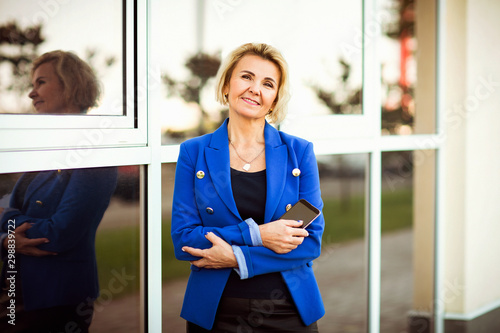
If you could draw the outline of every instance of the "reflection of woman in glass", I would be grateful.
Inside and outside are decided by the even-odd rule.
[[[31,73],[33,89],[28,95],[33,101],[33,105],[37,113],[65,114],[86,113],[90,107],[96,106],[97,99],[100,93],[99,87],[99,83],[91,67],[74,54],[69,52],[59,51],[52,51],[45,54],[34,60]]]
[[[317,332],[317,321],[325,312],[312,268],[312,260],[320,255],[324,220],[321,215],[305,230],[300,228],[301,222],[278,219],[292,205],[302,198],[321,209],[322,205],[317,164],[311,143],[277,130],[266,122],[266,118],[276,123],[284,119],[288,93],[288,75],[286,63],[279,51],[266,44],[246,44],[233,51],[219,69],[217,84],[217,99],[229,107],[229,119],[214,133],[186,141],[181,145],[176,171],[172,218],[172,235],[177,259],[191,261],[191,271],[181,316],[187,320],[188,332]]]
[[[100,168],[46,171],[25,173],[18,180],[11,194],[9,207],[0,208],[2,273],[2,292],[0,296],[0,332],[88,332],[93,312],[93,301],[97,298],[99,291],[95,250],[95,237],[96,231],[116,186],[117,168]],[[96,77],[87,65],[74,54],[61,51],[55,51],[43,55],[35,60],[32,75],[33,90],[30,94],[37,112],[54,114],[69,113],[82,113],[95,104],[98,93]]]

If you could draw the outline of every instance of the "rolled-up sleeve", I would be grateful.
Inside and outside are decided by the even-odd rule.
[[[259,227],[257,223],[251,218],[249,218],[245,220],[245,222],[249,228],[251,240],[253,246],[262,246],[262,240]]]
[[[246,279],[249,277],[248,270],[246,262],[245,257],[240,247],[235,245],[232,245],[233,251],[235,256],[238,263],[238,268],[233,269],[237,272],[241,279]]]

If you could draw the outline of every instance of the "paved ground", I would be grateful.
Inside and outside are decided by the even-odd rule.
[[[366,332],[366,307],[367,302],[366,277],[366,252],[364,242],[356,241],[338,245],[334,245],[324,249],[320,258],[315,261],[314,269],[323,297],[327,313],[319,322],[321,333],[337,333]],[[402,231],[384,235],[382,239],[381,332],[386,333],[406,333],[406,321],[407,313],[411,308],[413,275],[411,258],[412,248],[412,231]],[[91,328],[91,332],[118,332],[122,333],[131,332],[139,332],[139,317],[138,313],[139,301],[138,296],[130,296],[120,299],[112,300],[105,306],[96,310],[96,316]],[[165,284],[163,288],[163,332],[170,332],[175,333],[184,332],[185,322],[179,318],[179,314],[186,282],[183,280]]]

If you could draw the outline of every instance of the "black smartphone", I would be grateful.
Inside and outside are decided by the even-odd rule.
[[[301,199],[279,218],[281,219],[286,219],[290,220],[303,221],[302,228],[306,228],[311,223],[321,214],[321,211],[306,200],[305,199]]]

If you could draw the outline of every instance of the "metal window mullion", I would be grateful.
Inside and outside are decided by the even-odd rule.
[[[151,63],[150,41],[151,23],[149,19],[152,10],[150,1],[137,1],[137,41],[138,45],[137,50],[138,81],[137,86],[142,89],[142,96],[137,96],[139,119],[147,119],[148,145],[151,155],[151,162],[147,167],[147,176],[146,201],[144,206],[145,220],[143,225],[145,233],[144,243],[146,266],[144,280],[145,284],[144,307],[142,331],[146,328],[148,332],[162,332],[162,264],[161,260],[162,234],[162,208],[161,195],[162,191],[161,174],[161,160],[160,156],[161,146],[161,136],[160,113],[151,109],[150,100],[151,102],[150,86],[151,82],[157,82],[159,78],[155,76],[160,74],[148,70]]]
[[[434,298],[433,305],[434,333],[444,333],[444,312],[445,312],[443,300],[445,299],[442,283],[444,280],[444,266],[445,260],[444,256],[445,236],[445,215],[444,211],[445,203],[445,174],[446,170],[445,155],[445,150],[442,148],[436,150],[436,177],[435,192],[436,202],[435,206],[434,247]]]
[[[436,182],[435,187],[436,195],[434,247],[435,251],[434,266],[434,303],[433,301],[434,333],[444,333],[444,315],[443,292],[442,281],[444,281],[444,268],[445,224],[445,175],[446,169],[444,144],[440,144],[436,151]],[[445,1],[439,0],[436,4],[436,103],[436,110],[437,136],[440,138],[446,138],[446,116],[444,111],[446,86],[445,77],[445,36],[446,8]]]
[[[367,229],[368,287],[368,333],[378,333],[380,329],[381,247],[381,148],[382,144],[381,139],[381,62],[378,50],[382,32],[381,22],[377,18],[379,5],[377,0],[363,0],[363,94],[362,101],[363,115],[369,119],[370,127],[371,146],[368,165],[368,194],[366,220]]]
[[[367,210],[366,214],[368,235],[367,241],[368,257],[368,333],[378,333],[380,329],[380,297],[381,275],[381,151],[377,150],[370,153],[368,165],[369,170]]]

